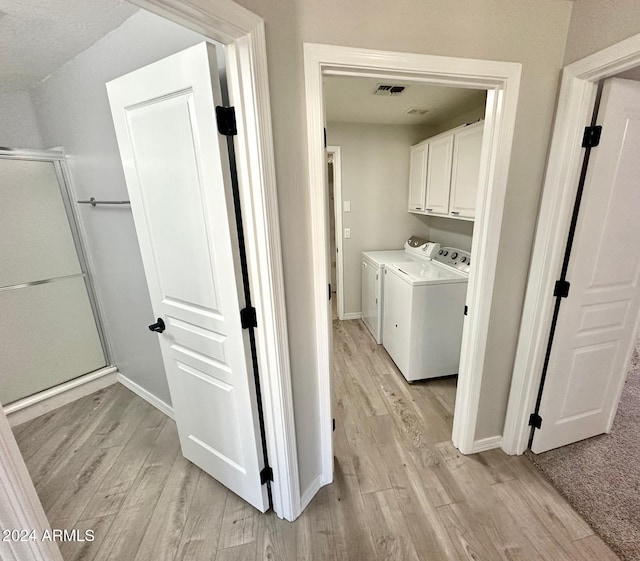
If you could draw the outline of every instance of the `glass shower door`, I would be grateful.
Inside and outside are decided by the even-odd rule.
[[[8,158],[0,156],[0,402],[5,405],[104,367],[107,363],[87,285],[64,201],[55,161]]]

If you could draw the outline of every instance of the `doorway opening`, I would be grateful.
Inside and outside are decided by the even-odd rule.
[[[553,312],[536,394],[535,408],[530,418],[529,457],[609,544],[624,558],[637,558],[640,533],[625,513],[637,511],[635,490],[640,483],[636,466],[640,451],[637,445],[638,416],[637,409],[640,392],[640,371],[638,367],[638,328],[640,324],[640,262],[637,251],[640,235],[637,217],[640,212],[640,196],[637,189],[637,150],[640,143],[640,86],[638,70],[631,69],[593,84],[595,92],[590,118],[583,130],[580,170],[568,216],[564,217],[568,227],[562,250],[561,264],[553,295]]]
[[[331,482],[333,475],[332,431],[331,362],[335,357],[330,344],[331,313],[327,298],[327,287],[330,278],[328,236],[329,223],[326,190],[326,158],[323,140],[327,107],[322,84],[328,77],[373,79],[383,85],[399,80],[405,86],[424,84],[465,89],[485,90],[487,94],[478,179],[474,236],[470,254],[474,268],[466,298],[467,310],[472,310],[464,318],[455,413],[453,419],[453,442],[464,454],[500,446],[499,437],[477,442],[475,436],[478,413],[478,400],[482,377],[484,350],[489,327],[488,322],[500,227],[520,73],[519,64],[501,63],[489,69],[486,62],[420,55],[408,55],[322,45],[306,44],[305,49],[305,70],[307,93],[307,120],[309,135],[310,182],[312,190],[312,225],[314,257],[316,320],[320,378],[320,429],[323,436],[323,476],[319,484]],[[347,160],[345,148],[341,146],[343,163],[343,190],[346,185],[345,169]],[[407,194],[403,204],[408,215]],[[418,212],[432,212],[423,206]],[[329,137],[328,144],[338,144]],[[345,238],[343,256],[347,253]],[[343,232],[349,227],[344,223]]]
[[[105,82],[198,43],[220,41],[218,51],[227,51],[219,62],[227,62],[225,80],[234,91],[229,101],[235,105],[236,152],[240,198],[249,225],[244,233],[251,244],[247,259],[258,330],[252,344],[257,349],[252,364],[259,363],[263,386],[266,432],[264,447],[269,449],[273,474],[256,474],[258,486],[273,480],[273,507],[279,516],[294,519],[299,513],[297,470],[281,271],[279,237],[268,106],[263,103],[266,90],[265,51],[262,20],[248,12],[237,13],[229,2],[230,13],[217,13],[214,26],[204,26],[190,14],[177,15],[182,9],[176,5],[170,14],[155,6],[160,15],[126,6],[122,20],[115,23],[62,69],[56,69],[46,81],[35,86],[31,110],[43,123],[40,139],[43,145],[65,145],[69,157],[72,198],[89,252],[89,271],[97,285],[101,311],[108,311],[105,330],[111,339],[117,338],[112,359],[120,369],[118,379],[121,383],[106,390],[93,403],[107,405],[67,443],[72,447],[88,443],[96,433],[122,452],[127,445],[123,439],[137,429],[162,445],[167,463],[178,439],[171,432],[171,402],[149,381],[162,385],[164,369],[142,352],[123,353],[123,344],[136,347],[136,337],[152,342],[155,335],[147,330],[150,314],[138,312],[148,299],[127,288],[125,279],[140,278],[142,270],[128,205],[114,205],[128,199],[104,90]],[[72,476],[67,456],[59,458],[54,450],[49,450],[68,471],[42,474],[48,481],[35,484],[48,486],[47,506],[61,516],[90,515],[77,505],[67,510],[70,489],[63,489],[59,482]],[[96,478],[104,478],[118,462],[125,469],[143,468],[146,444],[136,447],[132,441],[129,451],[143,463],[107,454]],[[32,422],[34,431],[52,417],[66,415],[63,410],[44,405],[40,395],[19,411],[31,409],[29,416],[46,413]],[[119,309],[125,316],[124,324],[138,328],[130,340],[113,325]],[[31,496],[23,503],[25,521],[39,502]],[[208,34],[204,37],[162,17],[177,19]],[[226,49],[223,45],[251,41],[252,50]],[[94,480],[86,492],[100,502],[101,489]],[[71,403],[90,414],[92,399]],[[124,499],[136,477],[131,471],[123,489]],[[94,454],[84,447],[78,457]],[[151,326],[159,332],[163,327],[159,321]],[[132,380],[141,371],[149,377]],[[206,65],[204,76],[209,76],[212,65]],[[27,482],[29,477],[24,470],[20,475]],[[122,57],[113,54],[123,48]],[[116,416],[109,421],[107,411]],[[28,454],[28,461],[39,461]],[[232,309],[231,317],[241,312]],[[40,448],[33,453],[48,453]],[[147,459],[153,461],[146,447]]]
[[[584,154],[585,126],[590,126],[597,96],[599,82],[632,70],[640,64],[640,38],[634,37],[568,66],[564,69],[556,121],[554,129],[534,249],[510,396],[505,425],[504,447],[507,452],[521,454],[526,450],[530,434],[530,415],[534,411],[550,330],[554,305],[553,295],[555,283],[560,276]],[[621,353],[627,361],[631,355],[634,327],[627,334],[627,344]],[[592,149],[590,168],[598,152],[602,146]],[[621,265],[616,264],[608,270],[621,272]],[[563,306],[571,300],[571,288],[570,295]],[[568,345],[559,345],[563,349]],[[612,403],[617,404],[617,398]]]

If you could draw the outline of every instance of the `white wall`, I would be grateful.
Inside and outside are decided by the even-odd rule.
[[[631,36],[640,33],[640,3],[636,0],[580,0],[574,2],[567,39],[564,63],[569,64],[605,48]]]
[[[429,239],[439,243],[443,246],[453,247],[467,251],[471,250],[474,222],[440,217],[431,216],[427,218],[427,223],[429,227]]]
[[[13,148],[40,148],[42,143],[40,132],[31,98],[28,92],[14,92],[0,93],[0,147]]]
[[[62,67],[31,93],[42,133],[43,146],[64,146],[77,195],[82,199],[92,197],[109,200],[128,199],[105,87],[105,82],[202,41],[203,37],[142,10]],[[86,232],[96,288],[103,312],[113,360],[123,374],[166,403],[171,403],[157,337],[146,328],[154,321],[131,212],[128,206],[93,207],[79,204],[80,217]]]
[[[351,212],[342,214],[343,228],[351,228],[351,239],[343,239],[344,287],[344,310],[347,314],[361,312],[361,252],[370,250],[402,249],[405,241],[413,234],[428,238],[429,232],[425,217],[408,213],[409,157],[410,146],[432,135],[423,127],[349,123],[327,123],[327,145],[341,146],[342,172],[342,199],[351,203]]]
[[[396,51],[519,62],[523,64],[522,78],[497,275],[492,310],[492,330],[485,362],[487,392],[479,419],[478,438],[502,434],[532,242],[557,90],[572,2],[568,0],[485,0],[464,1],[438,0],[352,0],[348,2],[336,0],[236,0],[265,19],[280,213],[281,221],[293,385],[302,491],[306,490],[319,472],[318,392],[313,322],[308,321],[313,311],[309,189],[307,174],[305,98],[303,74],[303,42],[311,42]],[[186,0],[195,5],[204,0]]]
[[[486,105],[486,100],[483,104],[462,110],[455,115],[441,122],[436,126],[434,128],[434,134],[439,134],[447,131],[467,123],[472,123],[484,118]]]

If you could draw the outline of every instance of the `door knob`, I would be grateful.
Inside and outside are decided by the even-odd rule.
[[[166,328],[164,321],[160,318],[158,318],[156,323],[152,324],[148,326],[149,330],[159,333],[162,333]]]

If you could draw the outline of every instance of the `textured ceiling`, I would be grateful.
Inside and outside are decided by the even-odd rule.
[[[325,96],[326,116],[328,122],[345,122],[434,126],[466,110],[474,108],[485,102],[486,94],[485,90],[475,90],[427,85],[416,82],[355,77],[326,76],[323,83]],[[386,96],[374,95],[377,85],[383,83],[405,85],[407,89],[399,96]],[[405,111],[411,108],[429,109],[425,115],[406,115]]]
[[[20,91],[30,89],[61,66],[121,24],[138,10],[123,0],[0,0],[0,92]]]

